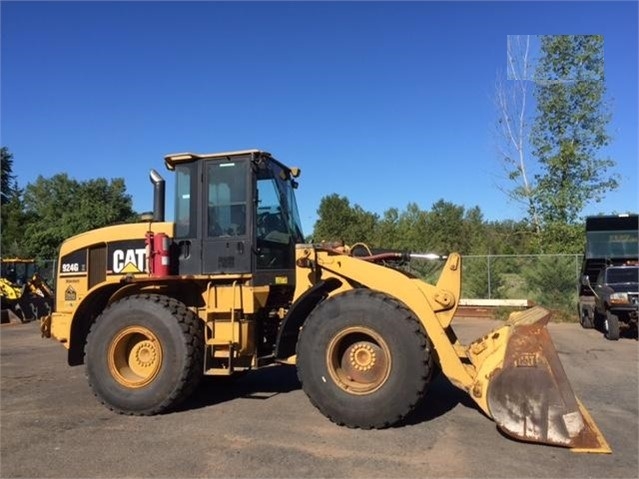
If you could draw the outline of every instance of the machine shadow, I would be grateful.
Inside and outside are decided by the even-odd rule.
[[[401,427],[409,425],[415,425],[432,420],[447,413],[458,405],[474,409],[483,414],[484,414],[474,401],[469,397],[467,393],[454,386],[446,377],[444,374],[440,373],[434,381],[430,384],[425,397],[421,404],[414,410],[402,421],[393,427]]]
[[[176,412],[202,408],[241,398],[265,400],[279,394],[291,392],[301,388],[296,373],[296,367],[281,365],[256,370],[239,377],[205,376],[199,386],[192,395],[174,410]]]
[[[286,393],[301,389],[301,385],[298,380],[295,367],[281,365],[252,371],[239,378],[221,377],[205,377],[196,391],[185,401],[173,411],[176,412],[203,408],[242,398],[260,400],[266,400],[279,394]],[[466,393],[453,385],[443,374],[439,374],[429,387],[424,401],[403,420],[392,427],[401,427],[409,425],[415,425],[432,420],[447,413],[458,405],[475,409],[484,414]],[[308,400],[305,396],[301,396],[299,400]]]

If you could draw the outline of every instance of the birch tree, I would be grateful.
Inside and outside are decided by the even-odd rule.
[[[507,64],[507,74],[506,79],[498,75],[495,91],[495,104],[498,116],[497,125],[497,147],[502,167],[510,186],[500,188],[510,198],[524,205],[531,223],[538,234],[541,226],[535,199],[535,189],[530,173],[532,160],[529,155],[530,124],[529,117],[531,79],[534,69],[530,35],[509,35],[507,42],[506,60]]]

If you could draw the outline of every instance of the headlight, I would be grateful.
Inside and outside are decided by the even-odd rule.
[[[628,294],[626,293],[612,293],[610,297],[610,302],[613,304],[628,304],[629,302]]]

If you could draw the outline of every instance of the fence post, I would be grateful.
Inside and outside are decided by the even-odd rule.
[[[491,299],[491,278],[490,259],[490,255],[491,254],[487,255],[487,269],[488,289],[488,299]]]
[[[579,262],[579,255],[577,254],[574,255],[575,259],[575,264],[576,280],[578,284],[580,283],[580,279],[579,277],[580,273]]]
[[[52,282],[54,291],[56,290],[57,286],[57,260],[58,262],[57,257],[53,260],[52,278]]]

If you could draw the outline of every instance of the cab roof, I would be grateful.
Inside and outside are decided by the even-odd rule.
[[[170,170],[174,170],[176,164],[208,159],[228,157],[228,158],[247,155],[251,154],[255,156],[264,156],[272,158],[271,154],[265,151],[254,149],[250,149],[246,150],[241,150],[225,152],[211,153],[202,154],[189,152],[170,154],[165,156],[165,161],[166,167]]]

